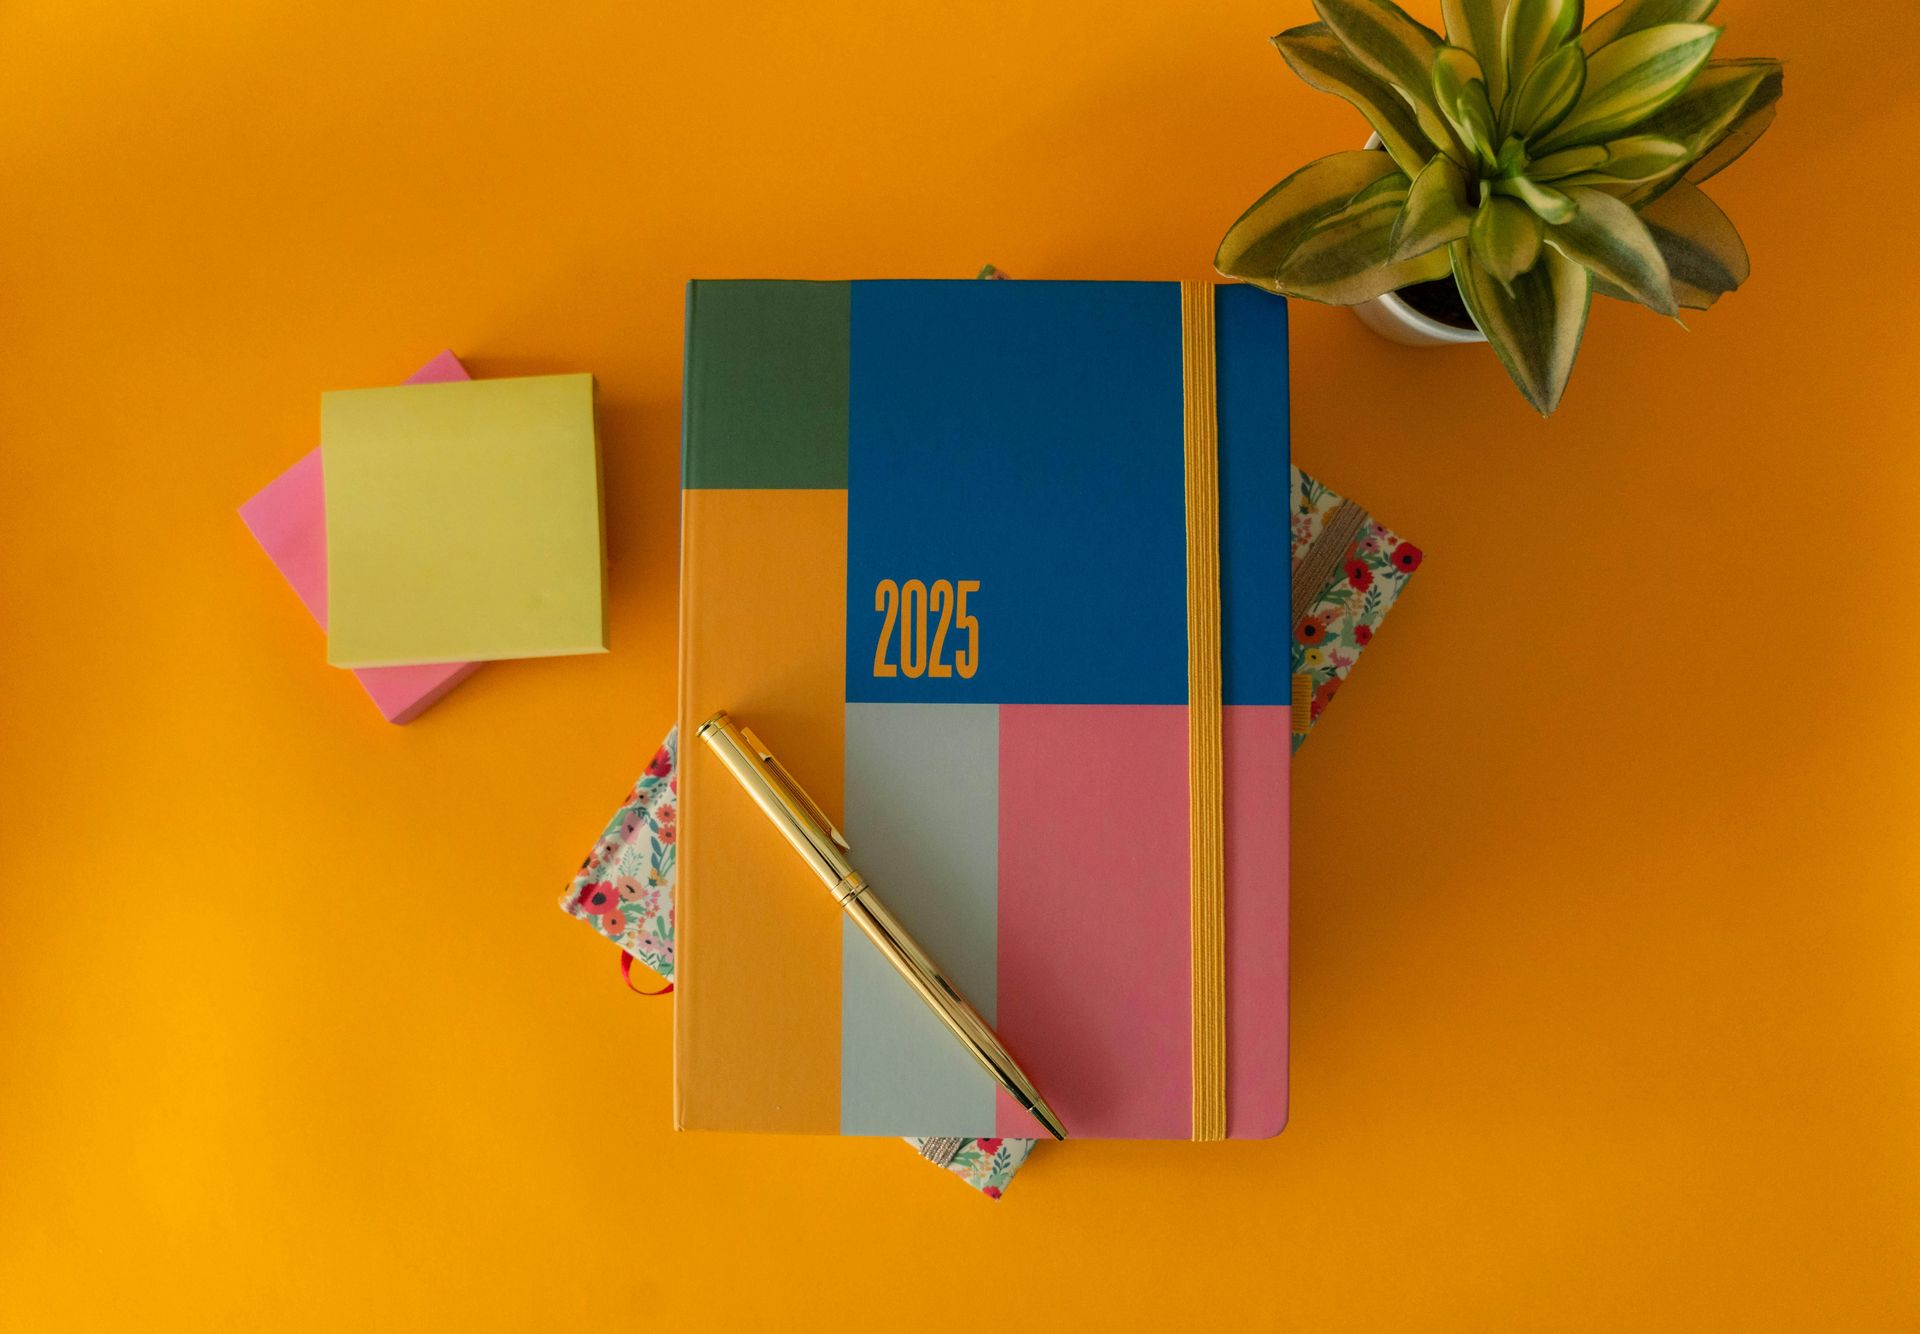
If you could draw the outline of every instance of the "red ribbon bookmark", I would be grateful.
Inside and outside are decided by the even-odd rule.
[[[620,972],[630,990],[644,996],[657,996],[669,994],[674,990],[673,983],[669,982],[659,989],[650,991],[635,986],[631,977],[631,969],[635,960],[631,954],[623,949],[620,956]]]

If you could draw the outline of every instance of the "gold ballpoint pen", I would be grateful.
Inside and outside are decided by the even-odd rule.
[[[866,879],[850,865],[848,841],[750,729],[736,724],[723,709],[700,726],[698,733],[821,881],[828,887],[837,903],[984,1069],[1058,1141],[1066,1138],[1065,1128],[1000,1041],[939,967],[873,893]]]

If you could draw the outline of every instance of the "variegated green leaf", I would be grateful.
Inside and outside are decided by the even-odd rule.
[[[1466,236],[1474,211],[1469,201],[1470,179],[1462,168],[1444,156],[1435,156],[1412,182],[1405,206],[1395,223],[1389,243],[1390,258],[1399,261],[1418,257]]]
[[[1519,88],[1536,65],[1573,38],[1581,25],[1582,0],[1511,0],[1503,23],[1503,47],[1508,90]]]
[[[1617,180],[1631,181],[1649,179],[1684,162],[1690,154],[1687,144],[1649,134],[1626,137],[1607,143],[1608,158],[1600,173]]]
[[[1408,183],[1398,175],[1380,180],[1356,196],[1346,207],[1324,218],[1305,233],[1282,264],[1275,286],[1282,294],[1340,305],[1356,305],[1408,284],[1442,276],[1449,270],[1443,251],[1397,263],[1390,259],[1389,248],[1394,225],[1407,200]]]
[[[1767,59],[1708,61],[1682,93],[1635,128],[1635,132],[1677,140],[1703,153],[1744,114],[1777,101],[1783,88],[1783,67],[1780,61]]]
[[[1527,400],[1544,416],[1552,413],[1560,402],[1582,339],[1591,300],[1591,279],[1586,268],[1549,249],[1535,269],[1509,283],[1503,283],[1478,265],[1469,243],[1456,243],[1449,249],[1455,278],[1469,311]]]
[[[1496,112],[1505,101],[1507,90],[1501,33],[1508,0],[1441,0],[1446,41],[1473,54],[1480,63],[1487,82],[1490,101]]]
[[[1578,103],[1560,126],[1536,146],[1542,154],[1579,143],[1602,142],[1638,127],[1681,94],[1706,62],[1721,31],[1704,24],[1667,24],[1638,31],[1602,48],[1587,60],[1586,85]]]
[[[1569,192],[1578,209],[1571,221],[1547,229],[1546,244],[1660,314],[1671,316],[1677,313],[1669,272],[1662,254],[1648,230],[1627,204],[1595,190],[1576,187]]]
[[[1703,309],[1719,296],[1740,286],[1750,274],[1750,259],[1735,227],[1722,210],[1695,185],[1682,180],[1638,214],[1664,258],[1681,303]]]
[[[1638,132],[1658,135],[1686,143],[1695,162],[1711,158],[1716,163],[1700,174],[1677,167],[1668,174],[1667,181],[1685,174],[1696,181],[1706,179],[1738,157],[1770,123],[1770,117],[1752,126],[1753,133],[1719,151],[1736,129],[1775,105],[1783,92],[1783,67],[1778,60],[1709,61],[1685,92],[1638,128]],[[1664,190],[1666,180],[1656,180],[1639,193],[1637,202],[1645,204]]]
[[[1707,311],[1724,293],[1710,292],[1678,279],[1673,279],[1673,287],[1677,303],[1681,308]]]
[[[1421,100],[1414,111],[1422,132],[1436,145],[1437,150],[1463,165],[1471,165],[1474,159],[1471,151],[1454,130],[1450,121],[1436,109],[1430,98]]]
[[[1739,159],[1770,127],[1777,114],[1777,105],[1767,105],[1742,117],[1715,146],[1698,159],[1685,173],[1685,179],[1697,184],[1709,179]]]
[[[1544,237],[1544,226],[1540,218],[1528,208],[1505,196],[1495,196],[1483,201],[1472,219],[1467,239],[1475,261],[1502,283],[1509,283],[1534,267],[1538,259]]]
[[[1295,73],[1312,88],[1339,96],[1359,109],[1403,172],[1411,176],[1420,171],[1435,151],[1408,104],[1385,83],[1358,64],[1325,23],[1315,23],[1283,32],[1271,40]]]
[[[1578,45],[1567,44],[1538,63],[1523,81],[1503,114],[1501,130],[1529,139],[1547,133],[1564,118],[1577,102],[1585,83],[1585,59]]]
[[[1580,44],[1587,55],[1591,55],[1605,45],[1633,32],[1667,23],[1703,22],[1716,6],[1719,0],[1624,0],[1624,2],[1593,20],[1581,35]]]
[[[1603,162],[1587,171],[1571,175],[1555,184],[1563,190],[1576,186],[1615,186],[1654,180],[1682,167],[1692,154],[1686,145],[1671,140],[1649,136],[1633,136],[1615,140],[1603,147]]]
[[[1281,264],[1307,229],[1341,208],[1363,190],[1386,177],[1407,181],[1388,155],[1377,151],[1355,150],[1329,155],[1303,167],[1262,196],[1226,232],[1214,260],[1218,272],[1272,289]]]
[[[1388,0],[1314,0],[1316,11],[1357,62],[1393,87],[1408,103],[1424,136],[1439,150],[1466,164],[1467,152],[1438,107],[1432,95],[1430,75],[1433,53],[1442,45],[1438,36]]]
[[[1442,44],[1438,35],[1389,0],[1313,0],[1316,12],[1362,66],[1395,88],[1417,106],[1424,101],[1432,108],[1429,75],[1434,53]]]
[[[1593,295],[1632,304],[1638,304],[1632,296],[1624,290],[1614,286],[1589,271],[1590,282]]]
[[[1571,219],[1576,207],[1572,200],[1558,189],[1537,183],[1525,177],[1497,179],[1491,187],[1496,194],[1518,200],[1546,222],[1558,224]]]
[[[1671,283],[1675,296],[1676,306],[1683,310],[1708,310],[1719,298],[1719,294],[1709,294],[1674,279]],[[1639,304],[1631,294],[1608,283],[1596,276],[1592,276],[1592,287],[1594,295],[1632,304]],[[1675,315],[1675,319],[1685,327],[1683,315]]]
[[[1605,145],[1582,145],[1555,153],[1532,161],[1526,168],[1526,175],[1538,181],[1549,181],[1598,168],[1610,156]]]
[[[1491,162],[1495,158],[1493,113],[1481,67],[1472,54],[1458,47],[1442,46],[1434,55],[1431,78],[1436,103],[1461,142],[1483,162]]]

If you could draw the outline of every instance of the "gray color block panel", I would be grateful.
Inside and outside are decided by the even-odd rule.
[[[846,833],[854,861],[878,894],[989,1021],[993,1021],[997,944],[998,709],[992,705],[848,704],[846,714]],[[842,1132],[847,1134],[991,1136],[995,1130],[996,1086],[849,919],[842,924]]]

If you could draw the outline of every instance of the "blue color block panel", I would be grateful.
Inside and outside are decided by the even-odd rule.
[[[869,282],[853,286],[849,411],[848,700],[881,702],[1184,703],[1186,698],[1184,508],[1179,287],[1173,283]],[[977,664],[971,677],[961,671],[971,638],[956,608],[959,582],[972,581],[966,611],[978,624]],[[894,623],[875,673],[886,616],[883,580],[904,590]],[[953,585],[953,618],[943,638],[935,585]]]

